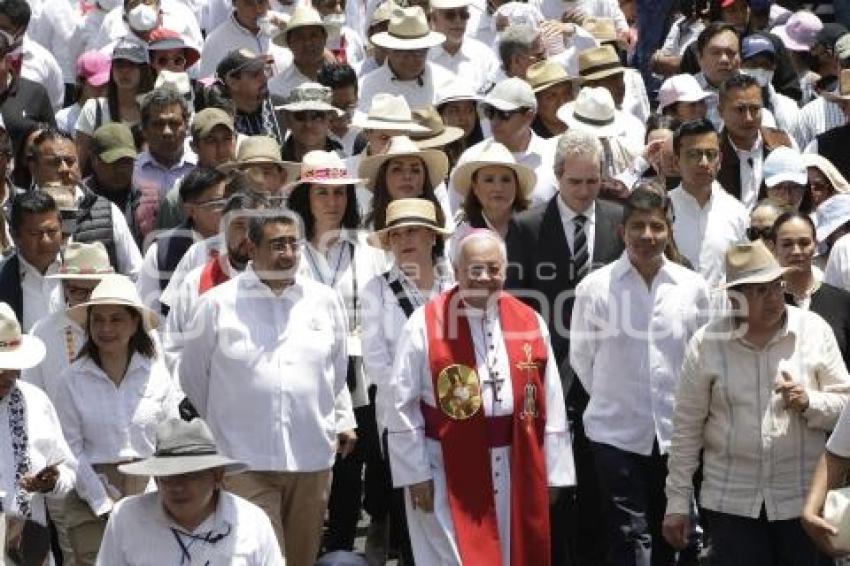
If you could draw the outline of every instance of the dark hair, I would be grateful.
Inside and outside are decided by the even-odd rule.
[[[721,103],[726,100],[729,92],[735,90],[741,90],[754,87],[760,90],[762,89],[754,77],[741,73],[739,73],[722,82],[719,88],[719,100]]]
[[[261,193],[253,191],[239,191],[230,195],[222,210],[222,216],[230,212],[238,210],[257,210],[264,209],[269,207],[268,199]]]
[[[268,225],[275,224],[294,225],[299,233],[301,233],[300,226],[294,215],[282,213],[280,209],[271,209],[252,216],[249,223],[248,234],[250,240],[255,246],[259,246],[263,242],[264,228]]]
[[[12,233],[16,233],[23,223],[25,215],[30,215],[41,214],[55,211],[58,217],[58,208],[56,202],[50,194],[44,191],[38,190],[31,190],[16,195],[12,201],[9,226]]]
[[[183,119],[187,126],[189,125],[190,111],[188,103],[182,94],[170,88],[157,88],[143,95],[140,104],[140,123],[142,128],[147,127],[153,116],[154,109],[161,109],[176,105],[180,106]]]
[[[107,86],[106,100],[111,120],[115,122],[122,121],[120,111],[120,106],[118,98],[118,87],[114,77],[115,65],[111,64],[109,80]],[[141,95],[149,92],[153,89],[155,82],[155,78],[153,70],[149,64],[143,63],[134,63],[140,70],[140,80],[137,88],[136,95]]]
[[[28,161],[36,159],[36,151],[40,150],[41,145],[49,141],[65,141],[74,144],[74,139],[70,133],[60,130],[54,127],[48,127],[41,130],[32,141],[31,147],[32,151],[26,155]],[[76,154],[76,145],[74,145],[74,150]]]
[[[665,114],[651,114],[646,123],[646,129],[645,144],[648,140],[649,135],[653,130],[666,129],[675,132],[681,123],[678,119],[673,116]]]
[[[352,86],[358,91],[358,81],[356,71],[349,65],[345,63],[325,63],[319,70],[317,77],[317,82],[329,88],[334,89]]]
[[[638,211],[649,212],[656,210],[662,211],[669,233],[668,241],[664,251],[665,257],[671,261],[692,270],[692,264],[679,250],[673,234],[673,225],[675,218],[675,213],[672,202],[663,186],[656,179],[647,179],[638,181],[624,204],[622,222],[624,226],[631,215]]]
[[[682,123],[674,132],[673,141],[674,152],[678,156],[680,151],[682,139],[684,137],[700,135],[711,133],[718,134],[711,121],[704,117],[703,119],[689,120]]]
[[[128,306],[124,306],[134,320],[138,321],[138,327],[136,331],[130,339],[128,345],[128,353],[131,358],[133,354],[138,353],[147,358],[152,359],[157,357],[156,348],[153,340],[145,328],[144,322],[140,313],[136,308]],[[97,366],[102,368],[102,363],[97,345],[94,342],[91,336],[91,316],[93,308],[88,306],[86,317],[87,320],[86,329],[87,338],[76,359],[80,359],[84,357],[89,357]]]
[[[724,32],[728,31],[734,33],[738,40],[739,46],[740,47],[741,36],[734,26],[728,23],[717,21],[713,21],[706,25],[705,29],[700,33],[696,41],[697,53],[702,56],[705,48],[714,37]]]
[[[32,179],[29,167],[27,166],[28,158],[28,150],[27,139],[35,132],[50,127],[48,124],[39,122],[37,123],[27,123],[14,145],[14,167],[11,175],[14,186],[26,188],[32,184]]]
[[[254,181],[242,171],[237,169],[230,171],[227,175],[227,179],[225,187],[225,197],[229,197],[235,193],[244,192],[249,192],[260,193],[262,192]]]
[[[180,181],[179,190],[179,195],[182,202],[190,201],[196,198],[208,188],[219,183],[226,180],[226,175],[213,168],[201,166],[196,166]]]
[[[374,186],[371,212],[367,215],[365,224],[371,224],[375,230],[380,230],[386,227],[386,210],[390,202],[393,200],[389,193],[386,181],[387,171],[389,165],[393,158],[385,160],[377,172]],[[439,225],[445,225],[445,216],[443,213],[442,208],[435,194],[434,189],[431,183],[427,168],[423,159],[422,164],[425,173],[422,193],[419,197],[430,201],[436,206],[437,218]]]
[[[473,112],[475,124],[469,134],[454,142],[446,146],[444,150],[451,159],[450,151],[455,151],[455,145],[458,156],[463,153],[466,149],[484,140],[483,131],[481,125],[481,118],[476,109],[476,103],[472,100],[451,100],[441,104],[436,107],[438,114],[444,119],[443,113],[447,105],[456,102],[469,102],[473,107]],[[456,164],[456,160],[451,163],[452,167]]]
[[[767,237],[775,243],[778,230],[784,224],[792,220],[798,219],[804,221],[810,228],[814,240],[816,237],[816,228],[814,223],[809,214],[803,212],[799,210],[787,210],[777,217],[772,226],[772,229]]]
[[[808,182],[803,185],[804,189],[802,198],[798,207],[798,210],[803,213],[808,214],[812,212],[814,208],[814,202],[810,186]],[[758,194],[758,200],[763,200],[768,198],[768,189],[763,179]]]
[[[463,203],[462,208],[466,219],[471,222],[478,223],[483,222],[483,209],[482,204],[470,186]],[[529,206],[530,202],[521,192],[518,178],[515,171],[510,169],[513,175],[516,186],[516,195],[512,204],[512,210],[514,213],[526,210]],[[483,165],[472,173],[472,183],[476,182],[479,171],[487,165]]]
[[[304,231],[306,239],[311,239],[315,234],[315,218],[310,208],[309,195],[311,183],[301,183],[292,190],[287,200],[287,207],[294,212],[300,215],[304,226]],[[354,229],[360,228],[360,217],[356,197],[356,192],[353,185],[345,186],[346,192],[346,208],[341,223],[341,228]]]
[[[31,18],[31,8],[26,0],[0,0],[0,14],[5,16],[18,28],[24,29],[27,28]]]

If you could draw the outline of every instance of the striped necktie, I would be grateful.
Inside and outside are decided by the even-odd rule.
[[[576,280],[580,280],[586,275],[589,270],[589,258],[587,237],[584,227],[587,221],[587,217],[580,214],[575,216],[573,220],[574,226],[573,253],[574,276]]]

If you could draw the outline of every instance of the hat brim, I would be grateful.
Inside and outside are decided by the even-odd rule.
[[[87,320],[88,309],[93,306],[108,305],[114,305],[123,306],[135,309],[141,315],[146,329],[150,330],[154,330],[159,327],[160,319],[158,313],[143,305],[127,300],[116,298],[104,298],[87,301],[66,310],[66,315],[71,319],[81,326],[85,327]]]
[[[111,71],[108,69],[101,72],[95,74],[85,79],[86,83],[94,87],[100,87],[105,85],[108,83]]]
[[[764,181],[766,188],[772,188],[778,184],[785,182],[792,182],[799,185],[807,185],[808,181],[807,173],[805,171],[801,173],[797,172],[782,172],[769,177],[765,177]]]
[[[454,186],[458,193],[465,197],[471,188],[473,174],[481,168],[489,166],[499,166],[506,167],[514,171],[517,177],[519,187],[519,194],[524,198],[528,198],[532,193],[537,181],[535,172],[529,168],[521,164],[487,160],[474,160],[469,162],[463,163],[456,168],[453,174],[452,178]]]
[[[410,219],[398,223],[386,228],[373,232],[366,237],[367,243],[374,247],[380,248],[385,250],[389,248],[388,239],[389,232],[394,229],[406,227],[418,226],[425,227],[436,233],[447,237],[451,235],[452,231],[444,227],[435,226],[426,219],[419,220],[415,219]]]
[[[833,233],[840,227],[850,221],[850,217],[842,219],[837,219],[826,224],[816,226],[816,238],[819,244],[825,242],[829,236]]]
[[[505,101],[501,99],[485,96],[480,102],[480,104],[491,106],[501,111],[509,112],[524,108],[536,109],[536,101],[534,107],[528,107]]]
[[[13,350],[0,352],[0,369],[22,370],[34,367],[41,363],[46,354],[46,348],[43,342],[36,337],[22,333],[21,338],[21,344]]]
[[[728,281],[724,284],[720,285],[720,290],[727,290],[732,289],[741,285],[750,284],[770,283],[780,278],[793,268],[789,267],[783,267],[776,265],[776,266],[756,272],[733,281]]]
[[[263,164],[274,164],[281,167],[286,171],[287,179],[299,177],[300,171],[300,166],[298,163],[268,158],[254,158],[243,161],[232,161],[221,164],[216,167],[217,170],[225,175],[237,170],[254,165]]]
[[[150,476],[158,477],[179,475],[223,467],[227,475],[245,471],[249,466],[217,454],[209,455],[188,455],[161,457],[155,456],[136,462],[118,465],[118,470],[127,475]]]
[[[445,126],[443,131],[439,135],[420,139],[413,137],[410,139],[421,149],[433,149],[443,147],[460,139],[464,136],[464,130],[454,126]]]
[[[365,130],[379,130],[418,133],[417,132],[425,133],[430,130],[414,122],[405,122],[399,121],[393,122],[374,119],[370,119],[368,115],[355,113],[352,119],[351,125]]]
[[[359,170],[359,176],[365,178],[365,186],[373,191],[377,173],[381,166],[386,162],[397,157],[418,157],[422,159],[426,166],[432,187],[437,187],[445,178],[448,173],[449,167],[448,157],[442,151],[435,149],[425,149],[420,151],[391,154],[383,154],[364,158],[361,162]]]
[[[586,75],[582,75],[576,78],[582,82],[598,80],[602,79],[618,74],[622,74],[626,71],[624,67],[620,66],[607,69],[600,70]]]
[[[301,179],[285,184],[282,189],[283,192],[288,194],[299,186],[304,185],[341,186],[354,186],[365,183],[368,180],[364,178],[354,178],[344,177],[346,178],[324,179]]]
[[[108,164],[112,164],[124,158],[136,159],[138,153],[128,148],[116,148],[114,149],[108,150],[98,154],[98,158],[102,161]]]
[[[44,276],[47,279],[70,280],[97,280],[99,281],[106,277],[107,277],[117,274],[113,271],[98,273],[58,273]]]
[[[797,41],[790,37],[787,32],[787,25],[779,25],[770,30],[772,34],[773,34],[780,38],[784,46],[788,49],[794,51],[808,51],[812,47]]]
[[[604,124],[594,124],[587,122],[575,117],[574,112],[573,103],[568,103],[556,111],[556,117],[570,128],[582,131],[587,131],[599,137],[613,137],[618,136],[620,132],[619,123],[616,113],[612,122]]]
[[[386,31],[372,35],[369,39],[374,45],[387,49],[398,50],[414,50],[431,48],[440,45],[445,42],[446,38],[444,34],[438,32],[430,31],[426,36],[415,38],[401,38],[390,34]]]
[[[826,99],[832,102],[850,101],[850,94],[842,94],[834,92],[824,92],[820,94]]]
[[[275,106],[275,110],[283,110],[288,112],[311,111],[326,112],[334,114],[339,118],[345,115],[344,112],[329,104],[317,101],[300,101],[291,103]]]
[[[287,25],[287,27],[280,30],[280,31],[272,40],[274,44],[283,47],[288,47],[287,38],[288,33],[297,29],[308,27],[318,27],[323,29],[328,37],[331,33],[331,26],[327,24],[314,22],[308,23],[297,23],[293,26]]]
[[[568,83],[575,83],[579,82],[579,79],[575,77],[571,77],[567,76],[562,78],[552,79],[539,84],[536,86],[532,85],[532,89],[535,94],[539,93],[551,87],[555,86],[559,84]]]
[[[435,103],[435,107],[438,108],[446,104],[454,102],[460,102],[469,101],[476,102],[481,102],[485,99],[481,95],[475,94],[459,94],[440,99]]]

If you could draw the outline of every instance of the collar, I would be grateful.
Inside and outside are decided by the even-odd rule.
[[[231,23],[236,30],[241,33],[249,36],[253,38],[257,38],[262,34],[262,30],[255,34],[243,26],[237,19],[235,15],[235,11],[232,11],[230,17]]]
[[[628,253],[625,249],[622,254],[614,263],[612,269],[613,278],[622,279],[632,272],[636,277],[643,279],[641,275],[632,263],[628,256]],[[655,276],[653,283],[657,280],[659,276],[665,276],[677,283],[677,279],[671,269],[669,260],[662,253],[662,264]]]
[[[757,138],[750,150],[738,148],[727,133],[727,139],[732,147],[739,156],[745,156],[745,158],[755,155],[760,155],[763,149],[763,139],[760,129],[757,134]]]
[[[390,66],[388,59],[384,65],[386,68],[390,78],[390,82],[392,83],[396,82],[406,84],[416,82],[417,86],[424,87],[430,78],[429,72],[429,63],[426,61],[425,65],[421,73],[413,79],[407,80],[398,78]]]
[[[559,213],[564,223],[572,221],[578,214],[584,215],[587,219],[587,223],[595,223],[595,214],[596,202],[593,201],[588,208],[581,212],[573,211],[564,201],[559,192],[556,197]]]
[[[705,207],[700,207],[695,197],[685,190],[681,182],[674,190],[675,192],[671,191],[671,193],[680,195],[697,208],[704,209],[702,210],[709,209],[714,201],[718,191],[725,191],[720,185],[718,181],[713,180],[710,195]]]
[[[197,163],[197,158],[195,154],[186,151],[184,145],[184,149],[179,160],[172,167],[167,167],[161,164],[146,150],[140,154],[137,159],[137,165],[140,169],[146,166],[151,166],[164,171],[172,171],[186,166],[187,165],[195,166]]]
[[[253,261],[249,261],[244,271],[238,276],[247,288],[256,290],[259,292],[264,293],[269,297],[277,299],[282,299],[286,297],[290,294],[296,293],[300,289],[302,276],[299,273],[300,265],[295,268],[294,282],[286,288],[280,295],[275,294],[258,276],[256,272],[253,268]]]
[[[152,363],[152,359],[145,356],[136,351],[132,356],[125,372],[125,378],[138,369],[145,375],[149,374]],[[80,359],[80,370],[91,375],[108,379],[102,369],[89,357],[86,356]]]
[[[235,510],[233,501],[224,490],[219,489],[217,505],[213,513],[209,516],[192,532],[188,532],[174,521],[166,512],[159,491],[147,495],[155,498],[154,515],[155,521],[168,528],[177,530],[185,535],[196,535],[210,532],[214,535],[227,532],[235,526]]]
[[[21,276],[29,274],[33,274],[41,278],[45,278],[45,275],[58,273],[61,263],[61,257],[58,253],[55,260],[50,265],[44,275],[39,272],[35,267],[28,263],[22,255],[18,252],[19,266],[19,271]]]
[[[790,335],[796,337],[800,335],[800,326],[803,321],[800,309],[794,306],[786,305],[784,319],[781,326],[777,331],[770,339],[762,350],[766,349],[771,346],[783,340]],[[743,336],[735,334],[734,340],[744,347],[751,350],[756,350],[757,348],[745,340]],[[728,324],[738,333],[738,328],[734,325],[734,321],[728,317]]]

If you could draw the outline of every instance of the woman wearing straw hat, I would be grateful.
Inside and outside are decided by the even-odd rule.
[[[61,375],[57,398],[57,407],[65,436],[78,462],[77,488],[66,499],[66,515],[69,537],[78,565],[94,565],[108,514],[118,499],[144,490],[147,483],[145,478],[127,478],[118,473],[116,465],[150,456],[154,450],[154,436],[157,423],[171,416],[178,417],[178,405],[182,396],[162,361],[157,359],[155,344],[150,332],[158,325],[158,314],[143,305],[133,283],[125,276],[113,275],[103,279],[93,291],[89,300],[68,309],[68,316],[86,327],[86,341],[77,360]]]
[[[437,93],[436,108],[442,118],[445,125],[449,127],[458,127],[462,129],[464,134],[460,141],[462,148],[461,153],[466,149],[482,141],[485,137],[480,117],[477,111],[477,105],[482,99],[467,82],[460,79],[441,88]]]
[[[349,176],[344,161],[334,152],[312,151],[305,156],[298,181],[291,186],[287,204],[290,209],[300,215],[304,223],[305,241],[299,273],[334,288],[342,298],[346,308],[349,326],[348,349],[349,359],[347,379],[359,430],[363,430],[369,411],[368,384],[363,369],[360,339],[362,291],[366,283],[383,265],[384,258],[372,248],[360,242],[355,231],[361,226],[354,186],[363,181]],[[325,550],[352,550],[360,509],[361,480],[364,460],[360,442],[353,453],[346,457],[339,456],[333,468],[333,478],[329,503],[329,526],[325,544]]]
[[[360,176],[366,178],[366,186],[372,190],[373,196],[370,212],[365,220],[365,224],[380,230],[386,226],[386,209],[391,201],[401,198],[424,198],[434,203],[437,208],[437,214],[441,224],[446,226],[446,219],[450,218],[447,191],[444,184],[444,180],[448,172],[448,159],[442,151],[432,149],[422,150],[407,136],[396,136],[391,141],[389,148],[385,154],[365,158],[360,164]],[[439,189],[440,197],[436,196]]]
[[[455,283],[451,266],[438,252],[445,237],[451,234],[437,220],[437,209],[431,201],[419,198],[406,198],[393,201],[388,206],[386,227],[370,236],[370,243],[393,253],[393,263],[389,270],[372,278],[364,289],[363,333],[364,361],[367,372],[377,389],[375,399],[376,426],[383,445],[385,439],[387,405],[392,402],[392,368],[399,332],[414,309],[424,304],[432,297],[450,288]],[[372,514],[372,522],[382,527],[384,542],[388,534],[387,527],[396,532],[400,553],[405,564],[413,564],[402,495],[393,496],[388,460],[377,451],[374,484],[381,489],[378,501],[383,504],[380,511]],[[370,551],[367,538],[367,556]]]

